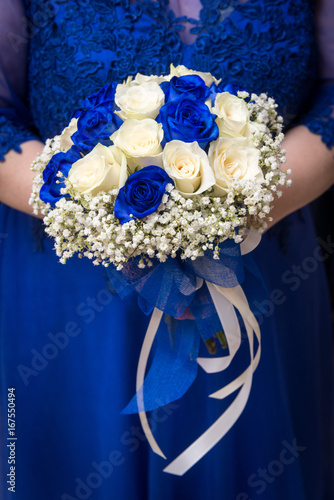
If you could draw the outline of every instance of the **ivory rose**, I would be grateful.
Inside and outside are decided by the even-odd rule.
[[[136,165],[145,166],[151,164],[162,166],[161,161],[162,149],[161,142],[163,138],[163,126],[152,119],[148,118],[142,120],[130,119],[126,120],[121,126],[118,131],[113,134],[111,138],[115,145],[121,149],[128,158],[128,164],[133,171]]]
[[[115,187],[122,187],[126,181],[127,175],[127,167],[125,154],[115,146],[107,147],[98,143],[91,152],[82,158],[75,162],[69,172],[68,177],[69,182],[73,185],[74,190],[82,194],[90,194],[94,196],[102,191],[107,191]]]
[[[185,143],[177,139],[166,144],[163,153],[163,164],[164,168],[168,174],[174,181],[176,186],[181,193],[186,196],[198,194],[203,192],[215,184],[215,178],[206,153],[200,147],[197,142],[189,143]]]
[[[69,150],[73,145],[74,144],[71,138],[71,137],[77,130],[77,123],[78,119],[76,118],[72,118],[69,124],[63,131],[60,137],[60,144],[61,150],[65,151],[65,152]]]
[[[171,75],[158,76],[156,75],[149,75],[151,76],[140,74],[142,73],[137,73],[137,74],[133,80],[129,80],[140,84],[150,81],[153,81],[159,84],[163,82],[167,82],[171,79]]]
[[[192,70],[187,68],[183,65],[179,65],[175,67],[171,64],[170,70],[170,74],[173,78],[173,76],[181,77],[179,76],[192,75],[197,75],[201,77],[204,81],[207,87],[210,87],[214,82],[217,86],[220,83],[221,79],[218,80],[209,73],[207,72],[203,72]]]
[[[212,113],[216,114],[217,118],[216,122],[219,128],[219,135],[225,137],[241,137],[247,135],[247,126],[249,122],[249,111],[244,100],[227,92],[217,94],[214,107],[212,109]]]
[[[214,172],[216,181],[215,192],[218,195],[224,195],[230,190],[234,181],[254,181],[258,183],[263,182],[264,178],[263,173],[259,165],[260,151],[252,146],[251,142],[246,138],[224,138],[220,137],[210,145],[209,152],[209,160]]]
[[[118,85],[116,89],[115,100],[116,105],[121,109],[116,112],[123,120],[131,118],[140,120],[146,118],[155,119],[157,116],[161,107],[164,103],[165,98],[164,93],[157,82],[153,81],[147,81],[139,84],[139,83],[133,81],[129,83]]]

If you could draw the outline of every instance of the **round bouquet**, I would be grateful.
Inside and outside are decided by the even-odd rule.
[[[31,166],[36,173],[31,200],[35,213],[45,214],[46,232],[54,238],[56,251],[62,263],[75,254],[91,259],[95,265],[103,264],[116,291],[122,298],[135,291],[143,311],[152,315],[139,360],[136,394],[125,411],[138,412],[147,437],[154,451],[164,456],[150,431],[145,412],[181,397],[195,378],[198,364],[210,374],[227,369],[241,343],[240,316],[248,339],[251,359],[249,367],[236,379],[210,397],[222,399],[239,389],[238,395],[228,409],[206,432],[166,468],[167,473],[182,474],[198,461],[231,427],[241,413],[247,401],[254,372],[260,357],[260,331],[241,286],[244,276],[243,255],[256,246],[258,233],[266,226],[274,196],[282,194],[279,187],[289,183],[280,167],[285,159],[282,147],[282,119],[277,116],[275,101],[265,94],[256,95],[230,83],[217,80],[210,74],[172,66],[170,74],[162,76],[138,74],[122,83],[109,84],[85,99],[61,134],[47,141],[44,151]],[[212,348],[213,337],[219,338],[229,353],[221,358],[197,358],[200,337]],[[144,384],[145,369],[153,341],[157,335],[159,344]],[[165,342],[172,330],[175,343]],[[257,352],[254,352],[254,333],[257,338]]]
[[[281,194],[277,187],[286,183],[285,176],[280,167],[285,157],[280,145],[283,138],[281,120],[277,115],[274,100],[263,94],[257,96],[230,84],[221,83],[210,75],[188,70],[184,67],[172,68],[170,75],[149,77],[138,74],[124,83],[107,85],[98,92],[85,99],[62,134],[48,141],[43,152],[32,165],[37,174],[31,199],[36,214],[40,211],[45,215],[46,232],[55,239],[56,252],[64,262],[75,253],[92,259],[94,263],[115,264],[120,269],[130,258],[140,256],[139,266],[152,265],[152,258],[164,262],[168,256],[195,259],[207,250],[213,250],[215,258],[219,258],[219,244],[228,238],[241,243],[245,229],[254,226],[262,229],[270,211],[274,193]]]

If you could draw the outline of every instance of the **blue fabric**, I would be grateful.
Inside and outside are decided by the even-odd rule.
[[[149,317],[144,314],[131,294],[121,300],[109,283],[105,270],[73,257],[65,266],[59,264],[50,240],[45,238],[44,248],[37,249],[33,236],[36,228],[32,218],[2,205],[0,209],[0,317],[2,435],[6,438],[7,387],[16,387],[16,500],[109,500],[113,498],[140,500],[256,500],[327,500],[334,497],[333,472],[333,376],[330,316],[323,263],[334,251],[331,239],[316,240],[308,208],[293,215],[267,233],[254,253],[270,297],[251,304],[261,325],[263,345],[248,404],[237,423],[221,442],[183,477],[173,477],[162,472],[166,462],[152,453],[141,431],[138,416],[121,414],[135,392],[136,368]],[[187,65],[195,69],[209,72],[256,92],[265,91],[277,98],[287,123],[307,111],[314,86],[316,61],[312,3],[300,0],[202,1],[201,19],[193,24],[198,38],[190,46],[181,41],[179,29],[183,22],[169,11],[167,0],[134,2],[116,0],[38,1],[27,1],[27,18],[33,28],[29,35],[28,98],[36,130],[43,141],[61,130],[84,97],[106,84],[140,71],[147,74],[167,71],[170,63]],[[219,401],[207,397],[244,371],[250,359],[245,341],[227,372],[209,376],[199,369],[195,382],[181,399],[149,414],[156,440],[171,461],[217,419],[232,400]],[[7,472],[8,448],[1,446],[2,478]],[[312,114],[312,120],[323,120],[332,100],[330,94],[322,105],[325,115]],[[1,481],[1,495],[6,500],[15,497]],[[199,355],[208,355],[202,341]],[[17,145],[23,137],[17,134]]]
[[[196,378],[198,367],[196,359],[198,355],[200,336],[200,332],[194,324],[192,320],[178,321],[170,316],[164,316],[157,333],[157,348],[149,371],[143,385],[143,392],[139,391],[139,394],[143,394],[143,399],[139,398],[135,395],[122,413],[137,413],[140,411],[146,411],[153,410],[172,402],[182,397],[189,388]]]

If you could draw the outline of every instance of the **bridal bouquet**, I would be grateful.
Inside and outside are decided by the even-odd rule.
[[[239,311],[249,344],[251,362],[239,377],[210,397],[222,399],[240,389],[237,396],[226,412],[196,441],[164,470],[181,476],[222,438],[238,418],[247,402],[252,382],[252,376],[260,358],[260,331],[241,286],[244,267],[242,256],[256,246],[258,232],[266,225],[274,195],[281,196],[280,186],[290,183],[280,166],[285,160],[282,147],[282,119],[277,116],[275,102],[265,94],[254,95],[237,86],[216,80],[211,74],[193,71],[182,66],[172,67],[169,75],[163,76],[136,75],[119,84],[113,82],[85,99],[61,134],[47,141],[44,151],[31,166],[36,173],[31,200],[35,213],[45,214],[46,232],[54,238],[56,251],[62,263],[75,254],[92,260],[95,265],[103,264],[116,291],[123,298],[131,292],[137,292],[139,305],[146,314],[152,314],[140,357],[137,378],[137,393],[125,411],[129,413],[138,412],[146,435],[154,451],[164,457],[149,427],[145,412],[181,397],[195,378],[198,365],[210,374],[227,369],[241,344],[241,326],[235,310]],[[226,341],[229,353],[221,358],[197,358],[200,337],[206,342],[216,336]],[[148,375],[144,377],[151,346],[156,336],[159,342]],[[257,339],[257,351],[254,352],[254,333]],[[172,331],[173,343],[167,341]]]
[[[139,256],[138,267],[150,266],[154,258],[164,263],[168,256],[195,259],[211,249],[219,260],[219,244],[228,238],[240,243],[246,229],[252,226],[263,227],[270,211],[274,191],[278,196],[282,193],[277,187],[286,183],[285,175],[280,168],[284,155],[280,145],[282,140],[281,119],[277,117],[274,100],[263,94],[256,96],[229,84],[221,84],[210,75],[172,67],[171,74],[162,77],[137,75],[124,83],[107,85],[85,100],[61,135],[48,141],[43,152],[34,163],[33,168],[37,173],[31,200],[36,214],[39,210],[45,215],[46,232],[55,239],[56,250],[63,263],[75,253],[93,260],[94,264],[115,264],[119,269],[131,258]]]

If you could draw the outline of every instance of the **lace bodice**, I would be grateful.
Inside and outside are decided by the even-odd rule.
[[[0,119],[1,135],[0,144],[2,154],[12,148],[18,150],[19,143],[31,137],[32,132],[44,140],[60,132],[69,120],[73,111],[85,96],[110,81],[121,81],[130,74],[167,72],[170,64],[183,64],[197,70],[212,72],[215,76],[246,87],[249,91],[266,92],[276,99],[287,125],[300,119],[314,131],[323,134],[323,138],[328,145],[334,144],[334,120],[329,117],[334,99],[334,85],[327,85],[324,90],[315,92],[317,60],[313,2],[302,0],[202,0],[199,20],[175,16],[166,0],[139,0],[132,2],[125,0],[79,0],[75,1],[53,0],[43,3],[39,0],[26,1],[26,15],[16,33],[7,31],[6,43],[14,58],[29,46],[27,77],[28,79],[26,105],[31,112],[30,127],[27,127],[27,115],[21,119],[22,109],[18,109],[17,102],[10,96],[16,112],[6,106]],[[191,25],[193,43],[185,43],[180,35],[186,21]],[[315,99],[310,107],[311,98]]]

